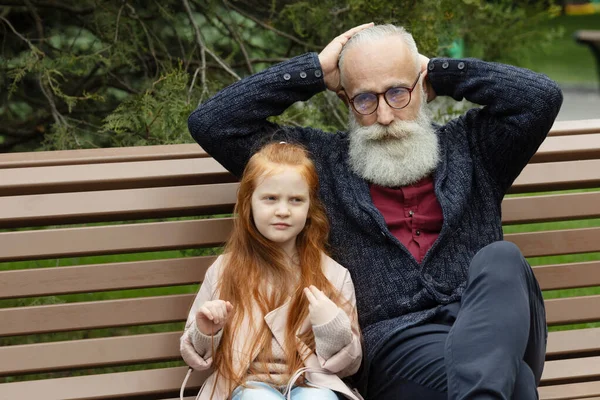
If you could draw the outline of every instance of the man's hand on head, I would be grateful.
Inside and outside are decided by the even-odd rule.
[[[370,27],[374,25],[373,23],[368,23],[353,28],[345,32],[334,39],[323,49],[319,55],[319,59],[323,73],[325,83],[328,89],[337,93],[341,88],[340,72],[338,65],[338,59],[343,47],[353,35],[362,30]]]
[[[427,95],[427,102],[433,101],[437,96],[429,80],[428,75],[428,64],[430,60],[429,58],[419,53],[420,67],[422,75],[422,81],[423,87]]]

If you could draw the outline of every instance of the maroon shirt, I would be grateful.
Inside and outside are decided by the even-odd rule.
[[[442,209],[435,195],[432,177],[427,177],[412,185],[399,188],[388,188],[372,184],[370,186],[370,192],[373,203],[383,216],[391,233],[405,246],[417,261],[421,263],[425,255],[439,235],[443,221]]]

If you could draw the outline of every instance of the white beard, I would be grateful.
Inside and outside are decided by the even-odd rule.
[[[386,127],[376,123],[370,126],[359,126],[351,110],[349,120],[349,160],[350,166],[354,172],[369,182],[386,187],[400,187],[415,183],[427,176],[434,171],[440,160],[438,139],[431,122],[431,118],[425,105],[420,108],[416,121],[410,121],[396,120]]]

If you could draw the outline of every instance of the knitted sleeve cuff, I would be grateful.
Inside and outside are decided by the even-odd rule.
[[[325,324],[312,326],[315,337],[316,350],[318,354],[326,360],[330,358],[346,346],[352,342],[352,332],[350,320],[344,311],[339,309],[338,313],[335,318]]]
[[[195,323],[193,323],[191,327],[190,334],[190,338],[195,349],[198,354],[205,359],[209,359],[212,355],[213,347],[215,350],[218,346],[222,337],[222,329],[213,336],[206,335],[199,331]]]

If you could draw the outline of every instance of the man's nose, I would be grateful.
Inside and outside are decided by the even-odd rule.
[[[377,110],[377,122],[382,125],[386,126],[390,124],[394,121],[394,109],[389,106],[385,100],[383,93],[379,98],[379,102]]]

